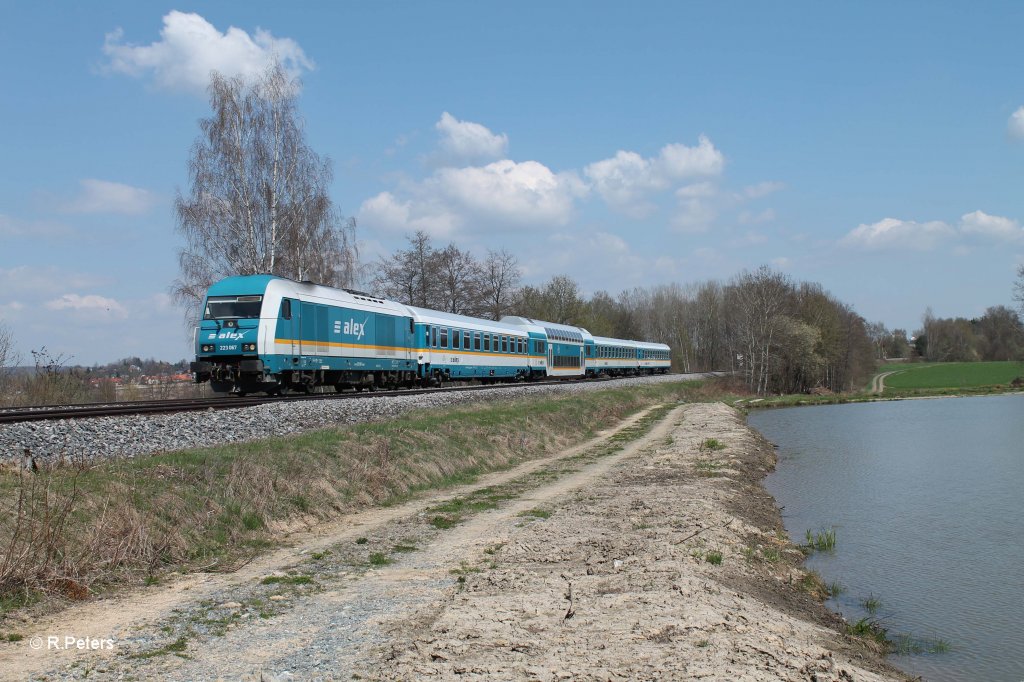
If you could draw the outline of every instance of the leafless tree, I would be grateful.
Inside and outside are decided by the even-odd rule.
[[[433,309],[438,307],[438,251],[433,247],[429,235],[422,231],[418,231],[412,236],[408,237],[409,249],[396,251],[390,258],[381,257],[378,262],[376,275],[371,282],[375,293],[411,305]]]
[[[985,313],[974,325],[978,337],[979,353],[982,360],[989,361],[1003,361],[1024,359],[1024,325],[1016,311],[1005,306],[996,306],[987,308]]]
[[[486,315],[492,319],[497,320],[503,316],[510,313],[512,303],[515,299],[519,287],[520,273],[516,257],[506,250],[489,251],[488,256],[482,265],[482,276],[486,309]]]
[[[752,273],[745,272],[735,278],[730,286],[727,307],[733,315],[733,329],[744,357],[743,370],[750,388],[760,394],[767,393],[772,370],[772,351],[776,336],[785,323],[783,319],[791,285],[786,277],[764,266]]]
[[[440,310],[451,313],[474,316],[480,316],[484,313],[486,293],[483,268],[468,251],[462,251],[453,242],[436,254],[436,264]]]
[[[1021,314],[1024,315],[1024,264],[1020,264],[1017,269],[1017,278],[1014,284],[1014,301],[1018,304]]]
[[[191,192],[186,196],[179,194],[176,201],[178,229],[187,242],[179,255],[181,275],[171,289],[179,301],[196,309],[209,285],[224,276],[262,273],[277,274],[299,280],[314,279],[329,285],[350,286],[356,276],[357,262],[354,221],[341,221],[327,191],[333,177],[330,160],[315,153],[306,144],[302,121],[297,112],[298,81],[290,78],[278,62],[253,82],[212,73],[209,93],[212,115],[200,121],[201,132],[191,150],[189,169]]]
[[[19,360],[18,356],[13,347],[14,343],[12,333],[9,327],[0,320],[0,383],[3,379],[3,372],[6,368],[17,364]]]

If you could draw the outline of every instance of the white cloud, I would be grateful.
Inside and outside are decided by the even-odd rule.
[[[442,116],[435,126],[441,135],[441,147],[448,154],[457,159],[469,161],[488,161],[502,158],[506,153],[508,145],[508,138],[506,134],[496,135],[488,128],[478,123],[467,121],[460,121],[447,112],[443,112]]]
[[[769,208],[756,213],[749,211],[741,211],[737,218],[739,225],[755,225],[774,221],[776,215],[773,209]]]
[[[753,231],[747,231],[742,236],[732,238],[729,242],[729,246],[737,248],[743,248],[763,244],[768,241],[767,235]]]
[[[448,237],[462,224],[460,218],[435,201],[431,201],[427,199],[402,201],[390,192],[385,191],[363,202],[359,212],[360,227],[397,233],[410,232],[421,230],[435,237]]]
[[[635,152],[619,150],[614,157],[592,163],[584,168],[584,175],[593,185],[596,190],[613,209],[634,217],[640,218],[650,214],[654,206],[644,198],[652,193],[668,189],[675,183],[685,179],[719,176],[724,168],[724,157],[706,136],[701,136],[697,146],[691,147],[680,144],[670,144],[663,147],[657,157],[644,158]]]
[[[566,224],[572,215],[576,199],[585,195],[588,189],[574,173],[555,173],[541,163],[529,161],[519,163],[509,160],[502,160],[483,166],[439,169],[423,181],[406,186],[406,197],[398,197],[390,192],[383,192],[365,201],[359,211],[360,223],[370,230],[381,229],[396,232],[407,232],[421,229],[435,236],[449,236],[459,230],[474,232],[485,231],[492,227],[526,227],[557,226]]]
[[[776,192],[780,191],[785,187],[784,183],[775,181],[764,181],[745,187],[742,191],[742,195],[748,199],[756,199],[764,197]]]
[[[1024,106],[1020,106],[1010,117],[1008,121],[1008,132],[1011,137],[1018,139],[1024,140]]]
[[[1005,240],[1014,240],[1024,238],[1024,230],[1018,222],[1009,218],[987,214],[978,210],[962,216],[960,228],[966,234],[977,234]]]
[[[16,314],[25,308],[24,304],[18,301],[12,301],[8,303],[0,303],[0,320],[16,316]]]
[[[63,296],[45,303],[46,308],[53,310],[63,310],[67,309],[86,312],[93,314],[108,315],[116,317],[127,317],[127,309],[120,303],[113,299],[91,294],[83,296],[78,294],[64,294]]]
[[[123,42],[123,31],[118,29],[106,35],[103,50],[109,61],[104,67],[106,71],[137,77],[151,74],[157,87],[173,90],[204,92],[209,83],[210,72],[215,70],[228,77],[239,76],[249,78],[264,72],[276,57],[291,75],[296,76],[304,69],[313,69],[314,65],[295,40],[284,38],[275,38],[269,31],[258,29],[252,35],[241,29],[231,26],[223,34],[199,14],[172,11],[163,17],[163,28],[160,33],[160,40],[147,45],[135,45]]]
[[[65,211],[71,213],[111,213],[133,215],[145,213],[156,203],[157,199],[153,193],[147,190],[119,183],[95,179],[84,179],[80,181],[81,190],[80,195],[63,207]]]
[[[706,232],[719,214],[713,200],[716,195],[716,189],[709,183],[698,183],[693,185],[684,186],[676,191],[675,195],[678,200],[677,208],[671,222],[671,227],[677,231],[691,233]]]
[[[70,235],[74,232],[69,227],[55,223],[34,221],[30,222],[15,219],[0,213],[0,237],[15,238],[29,237],[34,238],[50,238],[65,237]]]
[[[721,152],[716,148],[706,136],[700,135],[697,147],[688,147],[682,144],[669,144],[662,148],[657,162],[660,167],[661,172],[671,179],[679,179],[703,176],[716,176],[721,174],[724,168],[725,159]]]
[[[914,221],[907,221],[891,218],[886,218],[873,224],[862,224],[845,235],[840,242],[844,246],[874,250],[890,248],[906,248],[920,250],[927,250],[936,246],[939,242],[955,233],[952,227],[942,221],[933,221],[921,223]]]
[[[0,291],[7,293],[19,293],[27,295],[53,295],[67,288],[90,288],[109,284],[115,280],[109,277],[102,277],[91,274],[73,272],[54,266],[39,267],[29,266],[18,266],[8,269],[0,268]]]
[[[774,267],[781,270],[788,269],[792,264],[791,258],[786,257],[778,257],[771,260],[770,264]]]
[[[575,198],[586,195],[587,188],[574,173],[555,173],[539,162],[529,161],[518,163],[505,159],[482,167],[450,168],[440,169],[428,183],[474,215],[495,218],[511,224],[549,224],[562,225],[568,222],[572,212]]]

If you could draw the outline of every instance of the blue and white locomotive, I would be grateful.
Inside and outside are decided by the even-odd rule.
[[[509,316],[497,322],[413,307],[352,290],[340,289],[268,275],[228,277],[210,287],[196,334],[196,361],[190,366],[198,383],[209,381],[214,392],[243,394],[257,392],[274,394],[289,390],[307,392],[319,386],[361,390],[415,385],[434,385],[453,380],[501,381],[667,372],[670,365],[668,345],[593,337],[583,328]],[[617,347],[614,364],[602,355],[604,347]]]

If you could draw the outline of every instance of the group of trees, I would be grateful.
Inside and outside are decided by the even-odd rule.
[[[391,257],[379,259],[370,283],[377,294],[415,306],[457,314],[496,319],[508,314],[519,286],[520,274],[516,258],[507,251],[489,251],[485,260],[478,260],[469,252],[451,243],[443,248],[436,248],[426,233],[419,231],[408,239],[409,249],[399,249]]]
[[[744,273],[724,284],[712,281],[686,286],[676,284],[629,290],[614,297],[603,290],[586,299],[574,279],[560,275],[539,286],[518,286],[520,278],[515,258],[507,252],[490,252],[482,263],[452,244],[439,250],[425,233],[409,237],[409,246],[379,260],[373,282],[374,292],[413,305],[492,319],[509,314],[584,327],[594,335],[664,342],[672,346],[674,365],[683,371],[735,370],[741,374],[752,391],[760,392],[798,392],[821,386],[836,391],[849,389],[865,379],[874,368],[874,348],[863,319],[816,284],[792,282],[788,277],[766,268]]]
[[[936,318],[929,307],[924,316],[922,329],[917,332],[913,348],[920,357],[930,361],[991,361],[1024,360],[1024,324],[1016,311],[1001,305],[988,308],[983,316],[975,319],[957,318]]]

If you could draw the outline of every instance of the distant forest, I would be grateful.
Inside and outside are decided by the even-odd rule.
[[[929,309],[923,317],[923,327],[910,336],[905,329],[888,330],[882,323],[868,323],[849,306],[835,298],[817,283],[799,282],[766,267],[738,274],[726,282],[709,281],[685,285],[673,284],[627,290],[615,296],[602,290],[585,299],[574,279],[560,275],[539,286],[521,286],[517,259],[507,251],[489,252],[482,261],[453,244],[438,249],[426,233],[419,232],[408,239],[408,246],[375,263],[369,285],[376,293],[411,305],[490,319],[512,314],[584,327],[594,335],[664,342],[673,348],[673,368],[682,372],[733,371],[742,375],[749,389],[760,394],[805,392],[819,388],[837,392],[861,388],[874,371],[878,360],[889,358],[921,358],[932,361],[1024,359],[1024,327],[1017,312],[1003,306],[990,307],[981,319],[936,319]]]

